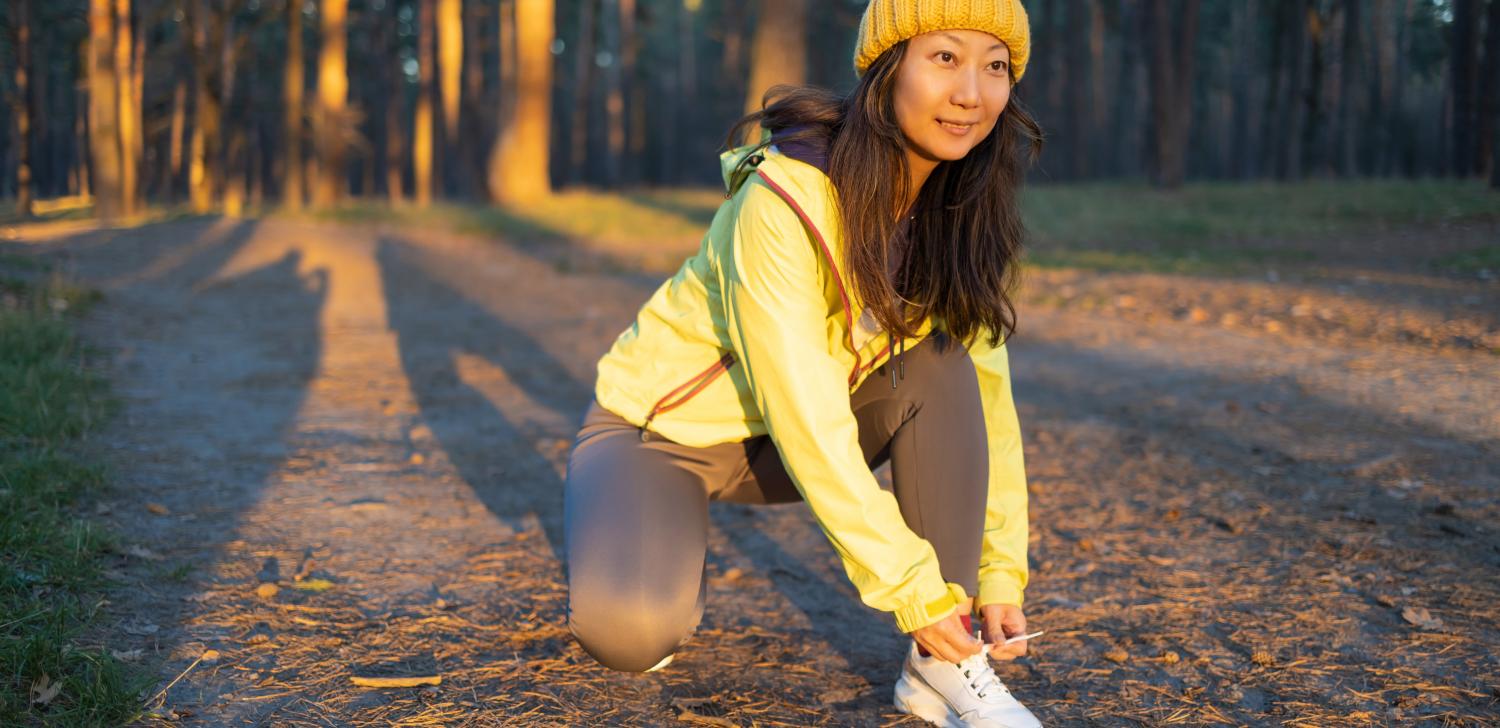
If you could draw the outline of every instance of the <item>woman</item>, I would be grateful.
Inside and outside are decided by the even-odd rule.
[[[995,676],[986,656],[1009,660],[1027,653],[1025,642],[999,644],[1026,631],[1021,597],[1027,582],[1025,473],[1004,341],[1016,326],[1011,296],[1023,234],[1016,203],[1025,165],[1040,149],[1041,131],[1009,94],[1024,73],[1029,47],[1028,20],[1019,0],[874,0],[863,16],[854,60],[860,83],[846,99],[811,88],[791,89],[729,132],[733,141],[752,123],[764,128],[760,142],[721,155],[727,195],[697,253],[657,290],[599,363],[596,390],[570,457],[565,498],[570,628],[586,651],[613,670],[648,671],[662,668],[694,631],[702,615],[708,502],[777,503],[805,500],[867,606],[892,613],[898,628],[914,637],[894,692],[897,707],[943,725],[1026,726],[1039,724]],[[871,470],[890,460],[894,493],[882,490]],[[977,611],[983,622],[977,640],[969,616]]]

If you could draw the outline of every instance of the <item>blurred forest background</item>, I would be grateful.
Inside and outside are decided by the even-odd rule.
[[[24,217],[37,199],[91,199],[101,217],[135,214],[148,201],[187,203],[195,211],[336,205],[347,197],[426,205],[435,199],[523,203],[564,187],[713,186],[718,175],[714,156],[728,126],[776,83],[812,83],[847,91],[855,81],[850,58],[862,0],[7,0],[0,16],[0,191]],[[1190,180],[1483,176],[1500,186],[1500,0],[1030,0],[1035,58],[1017,92],[1049,134],[1047,149],[1033,182],[1136,178],[1169,188]]]

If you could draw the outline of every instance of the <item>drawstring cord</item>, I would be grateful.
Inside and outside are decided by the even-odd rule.
[[[899,347],[892,350],[895,354],[892,361],[888,361],[888,364],[891,368],[891,383],[892,389],[896,389],[898,378],[905,378],[904,365],[904,338],[897,343],[893,344],[891,343],[893,339],[892,335],[888,332],[888,348],[892,346]]]

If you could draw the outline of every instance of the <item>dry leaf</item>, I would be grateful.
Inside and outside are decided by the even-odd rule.
[[[1407,607],[1402,612],[1402,616],[1409,622],[1422,628],[1434,630],[1441,629],[1444,625],[1443,621],[1439,618],[1434,616],[1424,607]]]
[[[1275,658],[1270,652],[1263,650],[1257,650],[1251,655],[1251,660],[1254,664],[1265,667],[1270,666],[1275,664]]]
[[[279,592],[279,588],[276,584],[268,583],[262,583],[257,587],[255,592],[258,597],[262,599],[270,599],[276,596]]]
[[[410,463],[416,465],[422,465],[425,461],[425,456],[420,453],[413,453],[410,458]]]
[[[1177,664],[1180,660],[1180,655],[1174,651],[1168,650],[1161,655],[1162,662],[1168,665]]]
[[[355,686],[377,688],[391,688],[414,687],[429,685],[437,686],[441,683],[441,676],[434,675],[430,676],[365,677],[351,676],[351,680]]]
[[[170,514],[170,510],[164,505],[157,503],[146,503],[145,508],[151,513],[160,516],[165,516]]]
[[[213,663],[218,661],[221,655],[218,650],[209,649],[204,652],[200,658],[200,661],[206,663]]]
[[[327,579],[315,578],[296,582],[293,584],[294,588],[304,591],[319,592],[327,591],[334,588],[335,584]]]
[[[744,574],[743,570],[738,567],[731,567],[731,568],[722,573],[722,579],[727,582],[735,582],[742,578]]]
[[[1124,648],[1116,647],[1104,653],[1104,657],[1109,660],[1116,663],[1123,663],[1129,660],[1130,655]]]
[[[59,694],[62,687],[62,682],[52,682],[48,675],[44,674],[33,682],[30,688],[31,703],[45,705],[54,699]]]

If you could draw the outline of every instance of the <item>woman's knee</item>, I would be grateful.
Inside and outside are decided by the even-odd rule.
[[[568,626],[582,648],[604,666],[614,670],[630,672],[644,672],[672,653],[695,631],[702,612],[701,601],[692,594],[646,594],[639,591],[589,587],[584,584],[571,584],[569,593]]]

